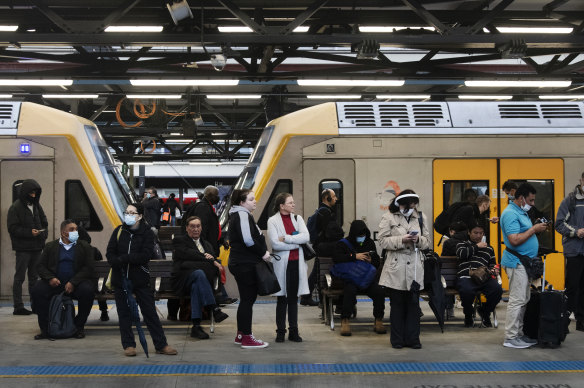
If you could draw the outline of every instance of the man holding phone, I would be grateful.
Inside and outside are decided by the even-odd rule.
[[[13,315],[29,315],[33,312],[25,308],[22,299],[22,285],[28,270],[28,282],[29,296],[38,277],[36,266],[38,262],[48,234],[47,230],[48,224],[46,216],[40,203],[40,198],[42,191],[41,187],[35,180],[27,179],[20,184],[19,198],[10,206],[7,217],[7,225],[16,259],[15,264],[15,272],[13,284],[13,294],[14,308]]]

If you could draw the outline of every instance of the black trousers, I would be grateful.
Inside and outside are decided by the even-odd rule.
[[[240,297],[240,301],[237,312],[237,330],[242,332],[244,336],[252,334],[253,305],[257,298],[257,282],[255,268],[254,264],[240,264],[232,265],[230,264],[228,268],[233,275],[237,284]]]
[[[286,327],[285,323],[286,319],[286,313],[288,312],[289,329],[297,329],[298,325],[298,296],[297,298],[299,283],[299,263],[298,259],[293,261],[288,261],[286,272],[286,295],[277,297],[276,318],[277,327],[278,331],[284,331]]]
[[[385,300],[384,289],[375,282],[366,289],[362,291],[364,293],[372,299],[373,303],[373,316],[377,319],[382,319],[384,314]],[[349,318],[353,312],[354,305],[357,303],[356,296],[359,290],[358,290],[357,286],[349,282],[345,282],[343,293],[341,318]]]
[[[314,289],[316,286],[318,280],[319,270],[319,259],[317,256],[314,260],[313,267],[310,274],[308,278],[308,283],[310,294],[306,295],[311,298],[312,298],[312,294]]]
[[[64,284],[53,288],[47,280],[40,279],[35,284],[32,290],[31,298],[33,302],[34,309],[37,316],[39,327],[42,333],[46,333],[48,328],[49,312],[49,307],[52,297],[64,291]],[[78,301],[78,311],[75,320],[75,324],[78,329],[83,329],[92,308],[95,290],[95,284],[91,281],[87,280],[82,282],[75,288],[70,297]]]
[[[420,336],[420,317],[419,296],[409,291],[398,290],[389,288],[390,302],[390,314],[391,334],[390,339],[392,346],[398,345],[405,346],[412,346],[420,343],[419,334]]]
[[[488,281],[481,285],[476,284],[471,278],[457,278],[456,286],[460,296],[465,316],[470,316],[473,312],[473,303],[476,295],[479,291],[485,295],[486,299],[483,309],[484,313],[489,314],[494,310],[501,299],[502,293],[502,288],[499,284],[496,279],[489,279]]]
[[[577,321],[584,321],[584,256],[577,256],[575,257],[567,257],[566,269],[565,272],[566,294],[568,298],[568,310],[574,314]]]
[[[154,296],[152,290],[148,287],[140,287],[134,289],[134,294],[142,315],[149,331],[156,349],[160,350],[166,346],[167,342],[160,320],[156,312]],[[136,344],[132,327],[133,323],[130,307],[128,305],[126,292],[120,287],[116,287],[114,292],[119,321],[119,326],[122,345],[125,350],[128,347],[136,347]]]

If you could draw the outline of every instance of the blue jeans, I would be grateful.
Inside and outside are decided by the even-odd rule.
[[[212,289],[207,279],[203,270],[195,270],[190,275],[185,286],[190,287],[191,305],[191,319],[200,319],[202,315],[202,309],[203,307],[216,305],[216,303]]]

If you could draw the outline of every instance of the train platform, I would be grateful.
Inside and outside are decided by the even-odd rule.
[[[503,301],[497,308],[499,328],[463,328],[463,310],[457,309],[455,318],[446,322],[443,334],[426,302],[421,303],[423,310],[421,335],[422,349],[392,349],[389,343],[389,335],[374,334],[371,300],[359,299],[357,317],[352,322],[352,337],[341,337],[338,329],[333,331],[321,321],[317,307],[299,307],[299,325],[303,343],[275,343],[275,305],[273,297],[260,299],[254,309],[254,335],[271,343],[267,349],[245,350],[234,344],[237,303],[223,308],[230,318],[216,325],[210,340],[197,340],[190,337],[190,324],[162,320],[169,344],[178,350],[178,356],[155,355],[153,345],[147,333],[150,357],[146,357],[139,344],[137,357],[125,358],[120,342],[115,305],[110,303],[110,321],[101,323],[96,303],[89,318],[84,339],[46,340],[34,341],[33,336],[39,332],[35,316],[13,316],[10,302],[0,303],[0,383],[1,387],[182,387],[203,386],[226,387],[331,387],[336,386],[436,388],[569,388],[584,387],[584,333],[576,330],[573,321],[566,342],[558,349],[511,349],[502,347],[506,305]],[[158,302],[157,306],[161,314],[166,317],[166,303]],[[384,322],[388,325],[389,302],[387,302]]]

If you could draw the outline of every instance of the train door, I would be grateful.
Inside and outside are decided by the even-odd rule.
[[[473,191],[475,195],[488,195],[491,199],[490,213],[488,217],[499,217],[509,201],[499,189],[506,180],[512,180],[520,184],[527,181],[535,187],[537,191],[535,207],[543,212],[546,218],[553,220],[557,209],[563,197],[564,177],[563,160],[559,159],[442,159],[434,161],[433,168],[434,196],[433,200],[434,218],[441,213],[445,207],[455,202],[462,201],[469,192]],[[546,278],[557,288],[563,288],[564,280],[564,264],[560,254],[554,254],[549,256]],[[498,261],[504,248],[501,244],[502,238],[498,223],[491,223],[487,234],[489,243],[494,249]],[[540,245],[553,249],[561,248],[561,239],[551,228],[538,237]],[[441,236],[434,232],[434,248],[439,253],[442,249],[438,245]],[[506,289],[508,282],[503,273],[503,285]]]
[[[355,218],[355,162],[351,159],[308,159],[303,161],[303,196],[304,200],[303,207],[304,216],[307,218],[312,215],[319,205],[320,197],[320,193],[326,188],[334,190],[337,197],[336,210],[335,208],[337,222],[342,226],[345,233],[348,233],[350,224]]]
[[[25,179],[34,179],[39,183],[42,189],[41,204],[49,222],[48,233],[48,241],[54,238],[53,222],[54,220],[54,162],[50,160],[2,160],[0,163],[0,221],[4,224],[0,228],[0,250],[1,254],[0,275],[0,291],[1,295],[11,295],[14,272],[15,258],[11,245],[11,240],[6,225],[8,209],[17,197],[18,189],[19,184]],[[23,294],[27,293],[26,281],[23,287]]]

